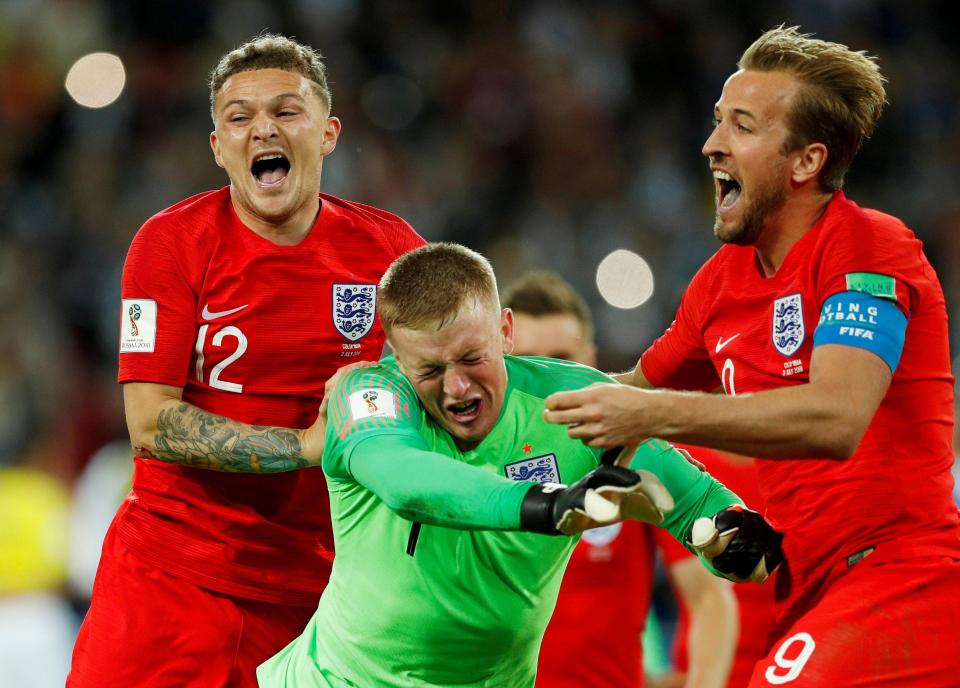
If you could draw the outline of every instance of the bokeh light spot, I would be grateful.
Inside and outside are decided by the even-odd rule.
[[[597,269],[596,276],[597,288],[605,301],[616,308],[625,309],[635,308],[643,304],[652,296],[654,289],[654,278],[650,265],[639,255],[626,249],[619,249],[612,252],[601,261]]]
[[[100,52],[86,55],[77,60],[70,69],[66,78],[65,87],[72,98],[80,105],[91,108],[100,108],[111,104],[119,97],[124,87],[126,78],[124,67],[119,57],[109,53]]]

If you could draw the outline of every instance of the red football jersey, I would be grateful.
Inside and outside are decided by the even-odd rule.
[[[183,388],[183,400],[213,413],[250,424],[305,428],[315,421],[325,382],[339,366],[358,359],[377,360],[381,354],[385,336],[375,316],[376,285],[393,259],[425,242],[402,219],[378,209],[321,194],[320,212],[310,233],[296,246],[278,246],[243,225],[233,210],[228,187],[189,198],[149,219],[133,239],[123,271],[119,382],[155,382]],[[216,591],[269,602],[314,605],[327,581],[333,554],[327,490],[321,468],[266,475],[226,473],[136,457],[132,490],[114,520],[120,537],[138,556],[164,570]]]
[[[680,560],[694,556],[665,531],[633,520],[584,532],[565,571],[556,607],[543,639],[538,664],[536,688],[603,688],[640,687],[644,683],[641,639],[651,601],[653,576],[654,544],[659,548],[668,566]]]
[[[847,275],[864,272],[895,277],[897,305],[909,319],[902,355],[888,391],[853,456],[843,462],[813,457],[800,460],[762,460],[758,462],[759,482],[771,523],[786,534],[784,547],[793,583],[790,600],[817,583],[837,560],[885,541],[908,537],[913,553],[945,554],[958,552],[958,512],[951,499],[953,392],[944,297],[936,275],[923,254],[920,240],[896,218],[855,205],[838,191],[819,221],[794,245],[775,276],[765,278],[757,263],[753,247],[725,245],[701,268],[688,287],[671,328],[646,351],[641,360],[643,373],[655,386],[712,390],[721,385],[729,395],[807,383],[815,329],[826,298],[847,290]]]

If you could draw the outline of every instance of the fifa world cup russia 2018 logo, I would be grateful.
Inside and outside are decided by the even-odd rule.
[[[128,314],[131,325],[131,336],[136,337],[139,333],[136,322],[141,316],[141,308],[139,304],[132,304],[128,310]]]
[[[367,403],[368,409],[372,414],[378,411],[378,407],[375,402],[378,397],[377,391],[366,391],[362,396],[363,400]]]

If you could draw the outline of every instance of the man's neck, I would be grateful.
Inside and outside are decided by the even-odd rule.
[[[816,192],[796,195],[788,199],[783,206],[769,217],[755,247],[758,262],[766,277],[773,276],[779,269],[792,248],[819,220],[833,196],[833,192]]]
[[[303,241],[309,233],[315,222],[320,208],[319,196],[315,196],[312,201],[299,208],[291,215],[276,222],[265,219],[234,201],[234,209],[242,223],[252,231],[276,245],[296,245]]]

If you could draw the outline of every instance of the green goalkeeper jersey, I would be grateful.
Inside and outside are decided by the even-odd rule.
[[[331,395],[323,466],[328,482],[336,554],[330,580],[316,612],[300,637],[257,669],[261,687],[354,686],[368,688],[389,686],[526,687],[533,685],[540,641],[555,604],[563,572],[577,538],[518,532],[520,504],[534,481],[572,483],[597,466],[600,452],[566,436],[566,428],[543,421],[544,398],[555,391],[575,389],[610,378],[588,367],[553,359],[506,357],[508,384],[500,417],[489,434],[473,450],[460,451],[449,434],[426,413],[392,356],[374,367],[352,371]],[[693,521],[741,501],[663,441],[650,439],[639,448],[631,466],[653,471],[675,498],[676,506],[661,525],[682,542]]]

